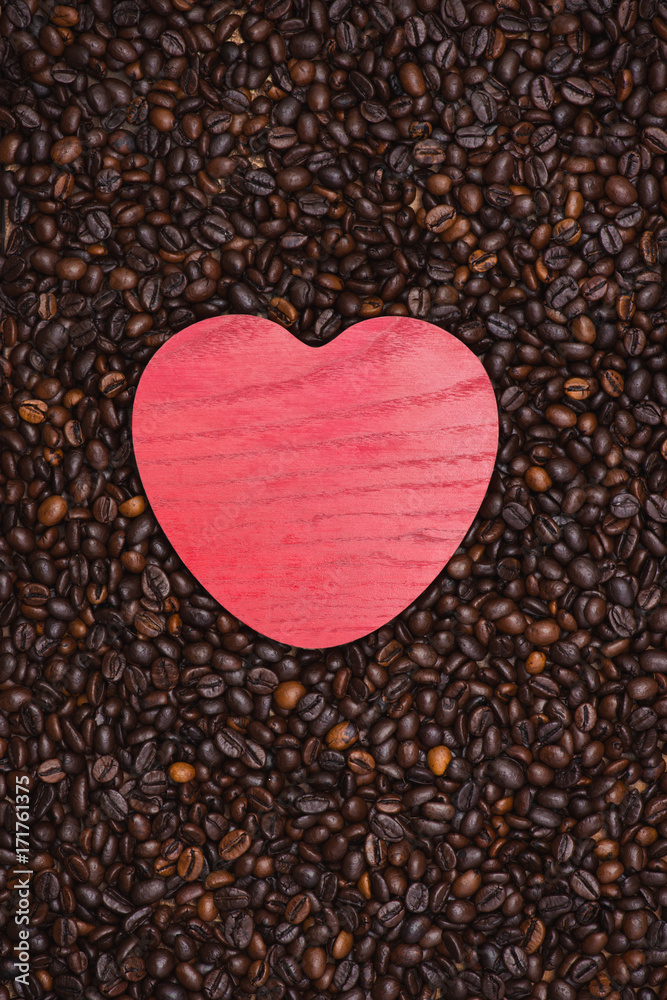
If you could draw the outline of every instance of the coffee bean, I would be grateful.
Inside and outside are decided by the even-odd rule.
[[[101,783],[107,783],[113,781],[117,774],[119,769],[118,762],[110,755],[103,755],[95,761],[92,769],[92,773],[95,780]]]
[[[187,846],[180,854],[178,858],[177,869],[178,875],[187,882],[193,882],[198,880],[204,868],[205,861],[203,853],[198,847],[191,846]]]
[[[215,891],[214,898],[217,907],[223,912],[231,912],[238,909],[245,909],[249,903],[249,894],[243,890],[233,886],[226,886]]]
[[[596,879],[590,872],[584,871],[576,871],[573,875],[571,881],[572,888],[577,895],[586,900],[596,900],[599,896],[600,887]]]
[[[47,760],[41,763],[37,771],[38,776],[41,780],[50,784],[58,782],[64,778],[66,773],[58,760]]]
[[[245,831],[234,830],[225,835],[218,846],[218,852],[223,861],[229,861],[234,860],[243,855],[249,848],[251,843],[250,838]]]

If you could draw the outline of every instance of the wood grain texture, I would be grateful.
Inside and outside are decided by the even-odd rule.
[[[269,320],[248,316],[225,316],[202,321],[173,336],[153,357],[140,380],[133,409],[133,440],[139,471],[154,513],[183,562],[214,598],[243,622],[271,638],[301,647],[326,647],[354,640],[381,626],[409,605],[436,577],[460,543],[479,508],[492,473],[498,442],[497,408],[493,390],[479,359],[452,335],[424,321],[396,316],[362,321],[322,348],[309,347]]]

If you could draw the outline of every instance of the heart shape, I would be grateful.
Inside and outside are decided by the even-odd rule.
[[[133,412],[133,444],[140,474],[152,509],[180,558],[212,596],[247,625],[283,643],[307,648],[326,647],[352,641],[380,627],[408,606],[438,575],[463,538],[479,508],[492,473],[498,442],[497,403],[481,361],[454,336],[424,321],[391,315],[360,322],[323,347],[313,349],[270,320],[244,315],[229,315],[203,320],[174,335],[151,359],[138,385]]]

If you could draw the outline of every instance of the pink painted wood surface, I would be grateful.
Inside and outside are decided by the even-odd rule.
[[[273,639],[303,647],[326,647],[354,640],[385,624],[414,600],[438,575],[463,538],[485,494],[497,453],[498,427],[495,395],[479,359],[452,335],[422,320],[388,316],[360,322],[320,349],[313,349],[267,319],[242,315],[211,318],[195,324],[171,338],[150,361],[138,385],[133,414],[133,438],[138,467],[153,511],[181,559],[210,594],[243,622]]]

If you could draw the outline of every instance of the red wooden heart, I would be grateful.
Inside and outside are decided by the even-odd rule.
[[[498,431],[496,401],[488,377],[476,356],[452,335],[424,321],[402,317],[382,317],[359,323],[325,346],[313,349],[267,319],[241,315],[205,319],[170,338],[150,361],[138,385],[133,413],[133,441],[140,474],[154,513],[183,562],[212,596],[247,625],[278,641],[303,647],[326,647],[354,640],[381,626],[409,605],[434,579],[461,542],[483,499],[494,465]]]

